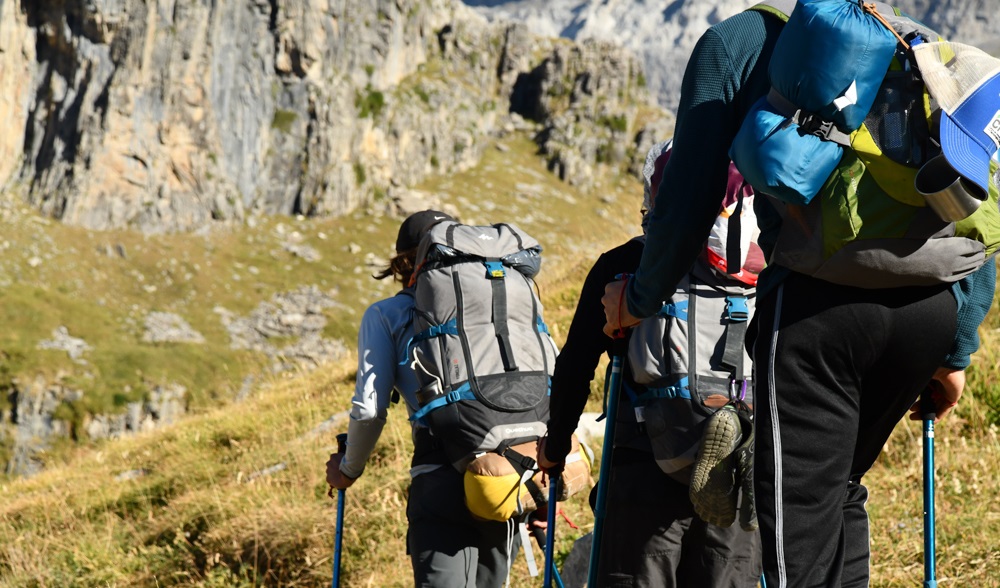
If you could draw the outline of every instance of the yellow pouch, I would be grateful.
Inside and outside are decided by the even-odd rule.
[[[468,465],[464,477],[465,502],[474,517],[484,520],[505,521],[545,505],[548,500],[549,477],[540,470],[525,472],[524,477],[518,473],[507,458],[493,452],[488,452],[479,456]],[[594,484],[590,474],[592,458],[574,435],[571,452],[567,457],[562,476],[561,492],[556,500],[563,501],[585,488],[590,488]],[[521,455],[534,458],[537,454],[537,441],[510,447]]]
[[[474,517],[485,520],[505,521],[538,507],[522,481],[522,477],[505,457],[493,452],[488,452],[479,456],[468,465],[464,477],[465,500],[468,508]],[[511,447],[516,453],[533,458],[536,454],[537,442],[531,442]],[[525,476],[532,475],[530,470]]]

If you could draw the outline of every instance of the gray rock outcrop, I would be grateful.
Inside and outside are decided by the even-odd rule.
[[[176,422],[186,411],[186,387],[174,384],[166,386],[156,386],[151,389],[147,401],[131,402],[126,405],[126,412],[118,414],[99,414],[88,417],[83,425],[83,429],[88,437],[93,440],[124,437]]]
[[[306,286],[291,292],[275,295],[271,301],[261,303],[249,315],[241,317],[223,308],[215,308],[230,335],[232,349],[246,349],[261,352],[274,359],[273,371],[282,371],[301,364],[312,367],[343,357],[348,352],[347,347],[342,341],[323,338],[322,333],[327,321],[323,310],[338,305],[332,297],[315,286]],[[276,341],[288,341],[292,341],[280,347]]]
[[[224,2],[185,0],[7,0],[0,4],[0,119],[6,131],[0,139],[0,186],[20,193],[41,212],[69,223],[100,229],[130,226],[149,232],[189,230],[217,220],[243,219],[258,214],[339,215],[379,198],[392,185],[410,185],[433,173],[448,174],[474,164],[493,137],[506,126],[514,85],[544,62],[578,66],[565,91],[585,92],[619,88],[638,73],[629,66],[622,72],[605,71],[589,78],[563,46],[548,58],[553,41],[537,38],[520,25],[490,24],[461,3],[450,0],[374,2],[367,0],[235,0]],[[579,143],[590,151],[581,160],[592,161],[606,138]],[[610,106],[595,114],[612,119],[631,116]],[[565,152],[570,124],[555,124]],[[612,62],[624,63],[616,50]]]
[[[65,351],[71,359],[78,361],[82,361],[83,354],[92,348],[83,339],[71,336],[66,326],[61,326],[52,331],[52,339],[44,340],[38,343],[37,349],[48,349]]]
[[[11,454],[6,466],[6,472],[11,475],[31,476],[41,470],[44,465],[42,455],[53,439],[70,437],[70,423],[55,416],[56,409],[64,402],[74,402],[82,398],[82,392],[57,384],[50,384],[42,377],[37,377],[29,383],[14,383],[14,387],[10,392],[11,409],[6,419],[0,419],[0,439],[8,435]]]
[[[83,399],[83,392],[64,383],[66,374],[60,372],[51,381],[40,375],[28,382],[13,381],[8,392],[10,411],[0,411],[0,442],[10,450],[10,456],[5,466],[6,474],[29,477],[44,468],[44,453],[55,440],[73,438],[88,438],[92,440],[122,437],[176,422],[186,411],[186,389],[178,384],[152,386],[146,400],[127,403],[125,413],[88,415],[79,420],[72,416],[75,411],[71,407]]]
[[[142,338],[142,342],[157,343],[189,343],[200,344],[205,342],[204,336],[195,330],[179,315],[172,313],[154,311],[149,313],[145,319],[145,328]]]

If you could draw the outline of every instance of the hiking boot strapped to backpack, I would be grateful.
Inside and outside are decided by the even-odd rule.
[[[704,521],[728,528],[736,518],[738,497],[743,486],[742,526],[749,530],[756,527],[749,481],[743,476],[752,476],[752,461],[747,462],[746,439],[752,439],[752,393],[750,383],[751,361],[745,350],[745,332],[754,307],[756,279],[762,265],[762,254],[755,241],[756,218],[753,212],[754,193],[731,164],[726,195],[703,254],[658,313],[634,326],[630,336],[627,356],[632,382],[626,381],[625,390],[635,410],[637,419],[649,438],[658,467],[679,482],[690,485],[692,504]],[[657,158],[656,165],[660,170],[669,158],[669,145],[662,158]],[[655,183],[656,169],[649,176]]]

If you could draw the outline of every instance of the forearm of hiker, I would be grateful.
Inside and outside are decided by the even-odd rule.
[[[633,317],[642,318],[653,315],[672,294],[677,284],[689,270],[702,249],[725,195],[729,162],[728,150],[743,118],[734,100],[742,85],[741,70],[733,66],[724,40],[710,30],[699,41],[691,55],[682,84],[672,155],[666,164],[650,216],[645,247],[639,268],[627,288],[627,310]],[[703,72],[715,72],[709,76]]]
[[[373,419],[362,421],[351,419],[348,429],[348,438],[346,450],[343,458],[339,464],[339,471],[349,477],[355,479],[361,476],[365,468],[366,463],[372,452],[381,433],[386,421],[384,417],[377,417]]]
[[[550,401],[550,415],[545,457],[555,464],[564,460],[571,448],[571,437],[577,426],[588,399],[593,378],[601,357],[608,350],[608,340],[601,335],[605,322],[602,301],[605,283],[615,275],[616,271],[622,271],[623,247],[601,256],[590,270],[581,290],[579,301],[568,332],[565,345],[557,358],[553,377]]]
[[[943,363],[945,368],[963,369],[970,365],[972,355],[979,347],[978,329],[992,305],[995,292],[996,276],[996,264],[989,262],[974,273],[960,281],[954,291],[958,304],[956,337],[952,349]]]

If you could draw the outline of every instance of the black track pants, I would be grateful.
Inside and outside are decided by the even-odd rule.
[[[756,588],[760,574],[760,545],[758,533],[742,531],[738,522],[727,528],[720,528],[698,519],[688,496],[689,487],[674,480],[660,470],[650,454],[648,460],[613,466],[597,588],[653,587],[660,588]]]
[[[953,344],[956,327],[956,301],[946,286],[882,290],[867,290],[840,286],[794,273],[784,283],[759,301],[748,338],[756,362],[756,439],[755,486],[767,588],[834,587],[868,587],[869,574],[869,533],[866,503],[867,491],[860,480],[873,464],[890,433],[920,393]]]

